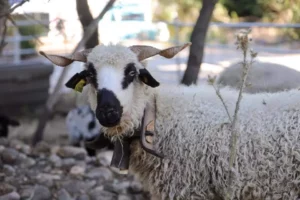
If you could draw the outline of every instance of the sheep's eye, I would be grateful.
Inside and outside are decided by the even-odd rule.
[[[122,87],[123,89],[127,88],[130,83],[134,81],[134,77],[136,76],[137,72],[136,68],[134,63],[131,63],[127,64],[127,65],[124,70],[124,77],[122,81]]]
[[[134,76],[136,75],[136,71],[130,71],[128,75],[133,77]]]

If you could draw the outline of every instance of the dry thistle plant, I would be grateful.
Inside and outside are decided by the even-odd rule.
[[[233,190],[232,186],[234,179],[234,175],[233,170],[236,158],[236,151],[238,138],[239,134],[237,126],[238,124],[238,112],[240,107],[240,103],[242,98],[243,91],[246,85],[246,81],[248,74],[250,68],[254,60],[257,55],[257,52],[253,51],[250,47],[251,38],[249,38],[249,33],[251,32],[251,28],[247,30],[240,30],[236,35],[236,46],[238,50],[241,50],[243,57],[241,64],[243,68],[242,79],[241,86],[240,84],[238,98],[236,102],[233,116],[231,117],[225,102],[220,92],[220,89],[215,86],[215,77],[213,78],[209,76],[208,79],[208,83],[212,85],[214,88],[218,97],[219,97],[224,107],[230,121],[231,135],[230,143],[229,170],[228,184],[227,193],[225,199],[227,200],[232,199],[232,194]],[[250,60],[248,60],[249,54],[250,56]]]

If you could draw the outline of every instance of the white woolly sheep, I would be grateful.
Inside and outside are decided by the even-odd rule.
[[[228,187],[229,167],[229,147],[231,131],[228,122],[228,117],[220,100],[211,86],[162,86],[155,88],[159,84],[139,62],[144,59],[159,54],[169,58],[173,56],[186,46],[173,48],[162,51],[148,46],[136,46],[127,48],[120,46],[97,46],[86,54],[82,52],[69,58],[41,53],[54,63],[61,66],[66,66],[74,60],[80,60],[87,63],[85,72],[76,75],[68,82],[67,86],[80,90],[80,84],[88,89],[90,104],[103,128],[104,134],[113,140],[120,140],[124,142],[126,137],[133,136],[143,121],[144,111],[149,104],[155,108],[155,129],[152,144],[156,152],[163,155],[161,159],[144,150],[142,143],[135,139],[131,144],[130,172],[138,176],[144,185],[155,198],[162,199],[192,199],[215,200],[224,199]],[[238,128],[239,133],[236,163],[233,169],[234,176],[233,189],[233,199],[252,200],[273,199],[296,199],[300,197],[300,91],[295,90],[273,93],[244,94],[239,113]],[[221,90],[222,95],[228,107],[230,114],[233,114],[238,93],[237,91],[226,87]]]
[[[268,92],[272,92],[270,93],[281,91],[288,90],[296,88],[300,86],[300,72],[282,65],[271,63],[265,62],[255,61],[250,68],[247,79],[247,83],[250,83],[251,85],[245,88],[244,92],[249,93]],[[229,86],[234,88],[238,88],[241,84],[242,72],[242,65],[239,63],[235,63],[223,70],[217,78],[216,83],[220,86]]]

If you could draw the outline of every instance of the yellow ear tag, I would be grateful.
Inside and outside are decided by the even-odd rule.
[[[82,92],[84,85],[85,87],[86,81],[83,79],[82,79],[76,84],[74,89],[76,90],[74,91]]]

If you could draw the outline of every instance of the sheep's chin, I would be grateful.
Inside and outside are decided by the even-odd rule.
[[[123,116],[119,124],[115,126],[111,127],[103,127],[103,131],[106,136],[110,138],[111,138],[112,141],[120,140],[125,136],[132,136],[134,133],[134,125],[131,120],[130,117],[127,117]]]

